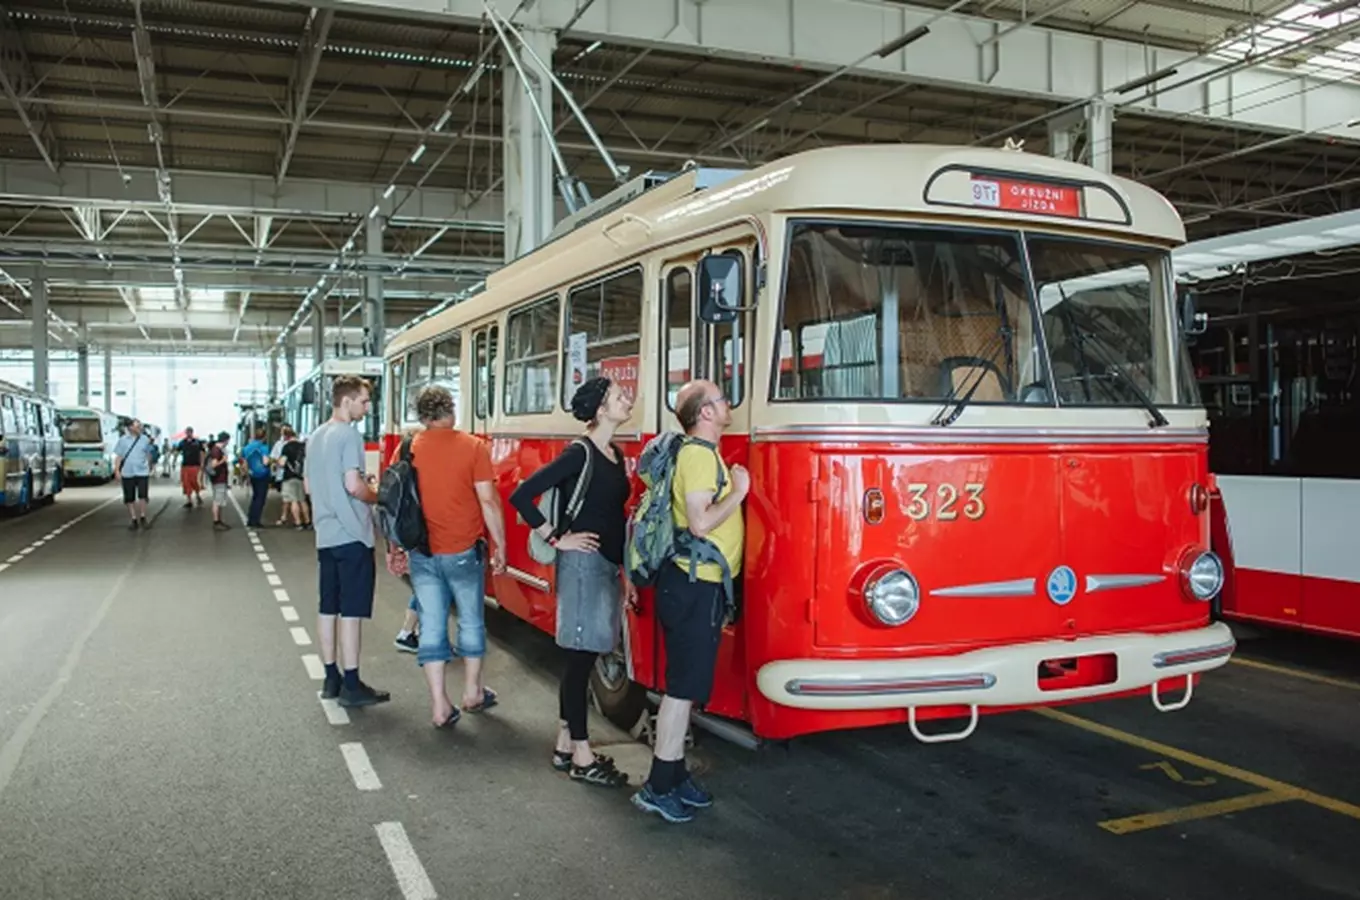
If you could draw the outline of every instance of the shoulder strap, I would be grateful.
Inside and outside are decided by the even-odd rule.
[[[593,454],[590,447],[585,439],[578,438],[572,443],[580,445],[585,455],[582,471],[577,478],[576,484],[565,511],[565,520],[564,526],[569,527],[579,513],[590,481],[593,467]]]
[[[403,441],[401,445],[401,460],[409,464],[411,463],[413,458],[411,448],[414,436],[407,436]]]

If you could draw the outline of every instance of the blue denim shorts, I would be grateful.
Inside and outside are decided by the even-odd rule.
[[[482,543],[461,553],[427,556],[416,551],[409,554],[410,577],[417,601],[420,626],[417,663],[447,662],[455,656],[454,648],[450,646],[448,620],[451,608],[457,612],[456,656],[467,658],[479,658],[485,655],[485,554]]]

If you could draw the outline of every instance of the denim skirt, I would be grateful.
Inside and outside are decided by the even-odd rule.
[[[558,550],[556,562],[556,595],[557,599],[556,640],[559,646],[569,649],[608,653],[614,649],[620,633],[622,590],[620,566],[610,562],[597,552]]]

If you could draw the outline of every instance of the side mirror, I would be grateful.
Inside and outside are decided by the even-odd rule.
[[[301,395],[302,404],[313,404],[316,400],[315,382],[309,380],[303,384]]]
[[[1208,318],[1207,313],[1201,313],[1197,311],[1196,296],[1193,292],[1187,292],[1182,296],[1181,305],[1181,328],[1184,334],[1189,335],[1203,334],[1207,330]]]
[[[735,255],[711,254],[699,261],[698,284],[700,303],[700,318],[711,325],[734,321],[743,308],[744,290],[743,268],[741,259]]]

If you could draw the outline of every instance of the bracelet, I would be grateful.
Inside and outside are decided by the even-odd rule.
[[[547,543],[552,547],[556,547],[558,543],[559,539],[556,535],[551,536],[547,539]]]

